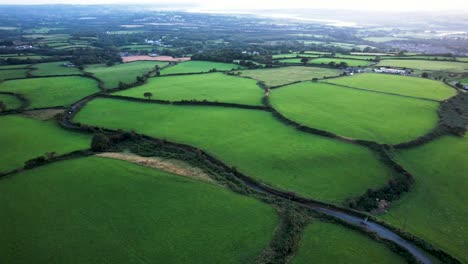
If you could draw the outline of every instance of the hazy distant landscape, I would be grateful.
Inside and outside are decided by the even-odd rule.
[[[293,0],[289,3],[241,2],[191,2],[134,3],[98,2],[93,5],[67,1],[58,3],[27,1],[0,4],[0,227],[0,258],[2,263],[404,263],[468,263],[468,173],[468,135],[468,5],[456,0],[443,3],[432,1],[420,6],[413,3],[387,3],[323,1],[314,4]]]

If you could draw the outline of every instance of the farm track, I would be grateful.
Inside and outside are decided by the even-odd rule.
[[[282,199],[286,199],[297,203],[310,209],[345,222],[355,227],[365,229],[365,231],[373,233],[378,237],[384,240],[388,240],[398,245],[406,250],[418,261],[425,264],[431,264],[432,262],[425,252],[424,252],[414,244],[402,238],[402,236],[374,220],[368,220],[366,225],[360,225],[366,214],[351,210],[338,207],[334,205],[312,200],[295,195],[285,191],[274,188],[257,181],[246,175],[236,172],[235,177],[245,185],[258,192],[265,193]],[[86,103],[99,96],[99,93],[80,100],[76,103],[68,110],[60,123],[64,128],[82,131],[82,128],[72,121],[73,117],[86,105]],[[203,155],[207,157],[210,162],[215,163],[229,171],[231,171],[229,166],[219,161],[209,154],[203,151]],[[173,144],[180,148],[191,150],[195,148],[182,144],[167,142],[167,144]],[[145,135],[140,135],[144,138],[153,141],[158,142],[161,140]],[[115,130],[105,129],[108,132],[116,132]]]

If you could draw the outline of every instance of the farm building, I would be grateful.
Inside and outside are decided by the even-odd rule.
[[[381,67],[383,68],[374,69],[374,72],[381,73],[399,74],[403,75],[406,74],[407,74],[407,70],[396,69],[390,68],[385,68]]]

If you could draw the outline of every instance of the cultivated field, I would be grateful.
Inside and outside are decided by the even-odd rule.
[[[363,60],[346,59],[334,58],[320,58],[316,59],[313,59],[308,62],[310,64],[329,64],[330,62],[334,62],[337,64],[342,63],[340,62],[345,62],[348,66],[353,67],[357,67],[359,66],[364,67],[369,65],[372,63],[371,61]]]
[[[0,81],[3,80],[13,79],[20,78],[25,78],[28,71],[28,69],[13,69],[11,70],[0,70]]]
[[[238,263],[253,262],[255,258],[269,243],[278,220],[274,210],[269,206],[254,199],[239,195],[221,187],[121,161],[91,157],[59,162],[14,175],[0,182],[0,208],[2,212],[1,225],[10,227],[3,230],[0,239],[0,254],[5,263],[143,263],[147,262],[164,263]]]
[[[90,102],[76,117],[76,121],[87,124],[135,131],[156,137],[187,144],[201,148],[251,176],[275,186],[318,199],[339,202],[349,196],[360,194],[372,186],[379,186],[389,178],[391,173],[368,149],[350,144],[300,132],[277,121],[271,114],[265,111],[203,106],[180,106],[149,104],[109,99],[97,99]]]
[[[425,70],[440,71],[457,72],[461,72],[468,71],[468,63],[457,62],[445,61],[432,61],[428,62],[427,60],[400,60],[390,59],[388,60],[383,60],[378,63],[377,66],[384,66],[395,67],[408,68]]]
[[[4,94],[0,94],[0,102],[2,102],[6,105],[6,109],[8,110],[15,109],[21,106],[21,101],[14,96],[12,95]]]
[[[58,155],[77,150],[90,148],[90,136],[78,133],[70,132],[62,129],[53,122],[36,120],[15,115],[0,116],[0,144],[4,151],[0,152],[0,172],[3,172],[18,168],[23,166],[25,161],[43,155],[47,152],[55,151]]]
[[[322,83],[304,82],[272,90],[270,101],[276,109],[287,117],[305,125],[335,133],[347,137],[377,141],[383,143],[398,143],[408,141],[426,133],[436,126],[438,118],[437,113],[438,103],[419,99],[408,98],[365,91],[361,91]]]
[[[141,61],[139,62],[125,63],[109,67],[104,65],[94,65],[86,67],[85,71],[92,73],[99,79],[104,82],[104,88],[109,89],[118,87],[119,82],[122,82],[126,84],[130,84],[136,82],[136,77],[141,76],[155,69],[156,64],[160,67],[166,66],[168,64],[165,62],[149,61]]]
[[[144,98],[143,94],[150,91],[153,95],[152,98],[173,101],[190,100],[218,102],[236,103],[241,104],[260,105],[264,91],[257,85],[255,80],[227,75],[222,73],[210,73],[208,74],[202,74],[178,76],[173,76],[153,78],[149,79],[147,83],[141,86],[127,90],[121,91],[117,93],[118,95],[129,96],[139,98]]]
[[[242,69],[243,67],[239,65],[230,63],[209,62],[207,61],[186,61],[188,62],[178,63],[177,65],[166,68],[161,71],[161,74],[165,74],[165,75],[169,74],[186,73],[191,73],[208,72],[213,69],[220,71],[228,71],[234,69]]]
[[[443,100],[456,95],[456,91],[452,88],[442,82],[420,78],[386,74],[373,74],[362,74],[346,77],[327,80],[325,82],[336,84],[358,88],[375,91],[389,93],[398,94],[408,96],[424,98],[436,100]]]
[[[250,77],[257,80],[265,82],[268,86],[277,86],[299,81],[311,80],[314,78],[320,79],[326,77],[335,76],[339,76],[341,73],[341,71],[336,69],[316,67],[311,67],[292,66],[288,67],[277,68],[267,69],[262,69],[242,71],[241,74],[243,76]]]
[[[309,264],[312,259],[314,263],[324,264],[333,263],[377,263],[381,264],[400,263],[405,263],[404,259],[391,251],[382,244],[367,237],[356,231],[351,230],[339,225],[321,222],[312,222],[305,230],[302,236],[299,249],[292,261],[293,264]]]
[[[399,151],[397,157],[406,168],[414,174],[416,182],[413,189],[394,204],[387,214],[381,217],[387,221],[408,231],[453,254],[463,262],[468,262],[468,251],[466,250],[468,242],[468,230],[465,223],[468,218],[468,209],[467,205],[468,195],[466,188],[468,181],[467,175],[468,165],[465,154],[468,153],[468,136],[460,138],[446,136],[426,145],[409,150]]]
[[[38,108],[58,106],[66,106],[86,96],[99,91],[98,85],[95,80],[88,78],[76,76],[68,76],[64,77],[58,77],[36,78],[15,80],[11,80],[0,83],[0,91],[12,92],[24,95],[30,102],[29,108]]]
[[[33,67],[38,69],[31,71],[32,75],[37,76],[41,76],[60,75],[81,74],[80,70],[78,68],[72,67],[66,67],[62,65],[67,62],[66,61],[63,61],[59,62],[55,62],[45,63],[35,64]]]

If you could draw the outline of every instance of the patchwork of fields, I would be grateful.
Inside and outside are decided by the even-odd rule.
[[[369,66],[376,55],[334,54],[335,58],[315,58],[326,53],[314,52],[301,54],[297,52],[273,55],[274,59],[287,63],[300,63],[298,56],[311,57],[307,65],[268,68],[259,63],[260,68],[248,70],[238,64],[203,61],[190,61],[173,64],[155,61],[143,61],[113,65],[87,65],[84,70],[63,66],[64,61],[46,63],[0,66],[0,91],[22,95],[28,102],[27,108],[19,114],[7,111],[20,107],[22,102],[14,96],[0,93],[0,100],[7,108],[0,110],[0,147],[0,174],[23,167],[26,161],[39,157],[55,156],[95,147],[96,135],[108,130],[95,129],[89,126],[136,132],[162,140],[150,146],[134,146],[162,150],[168,141],[189,145],[207,152],[232,169],[231,177],[238,171],[262,183],[285,192],[290,198],[296,195],[339,206],[348,206],[349,202],[383,186],[393,186],[399,177],[382,155],[394,160],[414,176],[415,180],[408,192],[400,193],[377,217],[446,251],[464,262],[468,262],[466,221],[468,217],[465,173],[468,169],[464,153],[468,153],[468,137],[443,136],[420,146],[403,150],[389,147],[386,154],[356,143],[353,138],[391,145],[414,140],[438,126],[440,105],[458,93],[455,89],[439,81],[413,77],[371,73],[342,77],[343,70],[325,66],[311,65],[346,62],[350,66]],[[131,138],[121,150],[138,164],[101,157],[77,157],[18,172],[0,179],[0,209],[4,214],[0,221],[5,227],[0,238],[0,256],[9,263],[125,263],[256,263],[259,257],[269,257],[277,243],[299,243],[288,257],[293,263],[401,263],[405,260],[384,244],[336,222],[321,222],[321,217],[307,213],[307,220],[286,200],[259,195],[216,179],[214,171],[199,169],[214,179],[203,181],[162,171],[139,159],[126,147],[143,139],[135,134],[119,132],[120,139]],[[416,60],[385,58],[378,65],[442,71],[459,73],[453,79],[462,78],[468,64],[460,62]],[[135,83],[137,78],[160,68],[160,75],[155,73],[134,87],[113,92],[120,99],[98,97],[67,110],[62,109],[94,93],[109,94],[106,90]],[[33,33],[28,37],[39,39],[43,45],[66,49],[70,35]],[[341,140],[301,131],[275,115],[275,111],[301,125],[339,135]],[[216,102],[239,104],[219,106],[172,104],[150,100]],[[80,129],[83,133],[66,130],[57,124],[57,113],[70,113],[71,122],[62,124]],[[304,230],[284,230],[284,224],[299,225],[295,220],[307,224]],[[203,155],[197,150],[190,154],[180,150],[185,157],[199,161]],[[285,242],[278,238],[278,232],[297,232]],[[87,46],[93,40],[76,40],[68,46]],[[104,137],[104,146],[114,145],[118,137]],[[464,119],[463,105],[453,110]],[[171,165],[167,171],[181,171],[176,162]],[[143,49],[145,45],[129,45],[128,49]],[[199,168],[187,161],[187,170]],[[250,106],[265,106],[256,111]],[[94,74],[93,79],[82,75]]]
[[[246,174],[278,187],[322,200],[341,202],[347,197],[364,192],[368,186],[381,186],[391,175],[391,171],[382,164],[372,152],[365,148],[313,135],[302,133],[279,122],[269,113],[264,111],[204,106],[179,106],[146,104],[110,99],[97,99],[90,102],[76,117],[76,121],[84,124],[95,125],[118,129],[132,130],[155,137],[192,145],[205,150]],[[336,167],[337,162],[342,166]],[[367,164],[363,168],[360,164]]]
[[[135,83],[138,76],[142,76],[155,69],[156,66],[163,67],[167,65],[167,62],[149,61],[138,61],[140,62],[125,63],[109,67],[104,65],[91,65],[84,70],[87,72],[93,73],[95,77],[96,77],[102,81],[106,89],[114,88],[118,87],[120,81],[125,84],[130,84]]]

